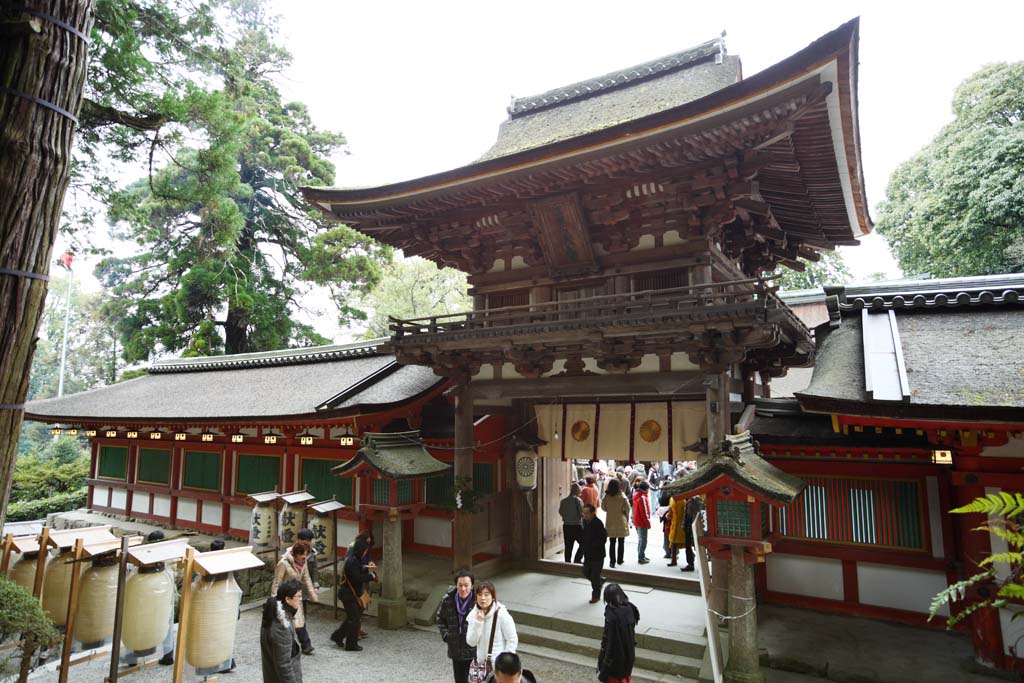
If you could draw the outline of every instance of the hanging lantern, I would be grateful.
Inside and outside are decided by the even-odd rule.
[[[124,628],[122,632],[122,641],[125,647],[139,656],[152,654],[165,639],[170,631],[175,592],[173,575],[161,564],[141,567],[138,573],[131,576],[125,586]]]
[[[304,517],[305,503],[316,498],[306,490],[282,494],[283,506],[279,516],[278,524],[280,539],[282,546],[289,546],[296,541],[298,532],[304,526]]]
[[[111,639],[113,635],[118,579],[118,564],[116,558],[109,556],[96,559],[90,567],[83,572],[79,586],[78,609],[74,630],[74,637],[87,649],[98,647]]]
[[[26,553],[16,562],[12,566],[9,573],[9,578],[31,594],[33,590],[34,586],[37,565],[38,553]]]
[[[50,430],[51,431],[51,435],[56,436],[60,436],[63,430],[59,427],[55,427]]]
[[[55,626],[64,626],[67,620],[68,602],[72,573],[80,570],[79,564],[73,561],[74,554],[70,549],[65,549],[56,557],[50,560],[47,564],[44,577],[42,601],[42,608],[48,615]]]
[[[97,430],[93,429],[89,429],[85,430],[85,436],[88,437],[95,437],[97,434]]]
[[[188,615],[187,662],[201,673],[217,671],[228,667],[232,655],[237,624],[237,619],[242,593],[231,573],[196,578],[191,587],[192,600]]]
[[[336,527],[335,514],[337,510],[342,509],[344,505],[334,500],[328,500],[323,502],[310,505],[308,509],[314,513],[307,526],[313,533],[313,546],[316,550],[319,558],[333,558],[336,552],[337,543],[336,538]]]
[[[270,504],[280,496],[276,491],[252,494],[248,497],[255,503],[251,518],[249,542],[253,545],[260,546],[266,546],[273,543],[277,534],[277,514]]]

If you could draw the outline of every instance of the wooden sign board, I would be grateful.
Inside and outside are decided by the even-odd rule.
[[[247,496],[258,504],[263,504],[272,502],[281,496],[276,492],[266,492],[262,493],[249,494],[251,495]]]
[[[117,539],[113,541],[105,541],[88,543],[83,547],[84,557],[88,558],[115,552],[121,548],[121,539]],[[140,536],[131,536],[128,541],[130,546],[134,546],[141,545],[144,541],[144,537]]]
[[[128,558],[131,563],[140,566],[150,566],[161,563],[176,562],[185,556],[188,545],[187,538],[178,538],[171,540],[137,546],[130,549],[128,553]]]
[[[252,553],[252,545],[235,548],[196,554],[194,560],[196,568],[202,575],[214,575],[264,566],[264,561]]]
[[[305,490],[281,494],[281,498],[286,503],[292,505],[305,502],[310,500],[314,500],[315,496]]]
[[[81,539],[85,545],[112,541],[116,542],[120,540],[110,532],[111,526],[97,526],[55,531],[51,531],[48,540],[48,545],[64,550],[74,546],[77,540]]]
[[[319,514],[329,514],[346,507],[345,505],[334,500],[330,500],[317,503],[311,504],[307,508]]]
[[[12,538],[12,546],[14,550],[22,554],[34,552],[38,552],[40,548],[37,534],[17,537]]]
[[[533,221],[539,236],[539,242],[550,272],[553,276],[577,274],[597,271],[598,267],[592,245],[591,238],[577,194],[558,196],[538,201],[531,205]]]

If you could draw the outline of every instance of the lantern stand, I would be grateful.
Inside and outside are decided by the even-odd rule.
[[[172,680],[175,683],[181,683],[184,663],[188,656],[188,642],[187,635],[191,626],[192,592],[191,588],[193,571],[199,572],[200,577],[213,577],[253,568],[264,566],[264,562],[253,551],[253,546],[240,547],[203,553],[196,553],[194,548],[188,547],[185,554],[179,625]],[[211,682],[218,681],[218,676],[204,676],[204,680]]]
[[[277,516],[272,510],[269,517],[272,527],[266,537],[267,543],[261,543],[260,531],[256,524],[259,508],[273,508],[272,503],[282,496],[276,491],[249,494],[248,498],[254,502],[249,540],[250,546],[258,549],[251,552],[258,557],[273,553],[274,557],[274,568],[280,562],[280,546],[278,535],[273,528],[277,526]]]
[[[3,553],[2,560],[0,560],[0,573],[6,575],[8,571],[10,561],[10,557],[13,544],[14,537],[12,533],[7,533],[4,538],[3,545]]]
[[[43,575],[46,563],[50,530],[47,526],[41,530],[38,540],[35,543],[37,553],[37,561],[32,593],[34,598],[41,600],[41,594],[43,582]],[[31,665],[35,644],[27,640],[24,645],[23,654],[18,681],[20,683],[27,681]],[[30,539],[25,539],[24,549],[19,549],[21,553],[30,552]]]
[[[334,615],[335,621],[339,618],[338,595],[338,589],[340,586],[338,570],[337,535],[337,512],[347,506],[333,499],[320,502],[309,504],[306,510],[312,510],[322,517],[327,517],[334,528],[334,532],[329,536],[333,539],[330,551],[332,556],[334,577],[333,597]]]
[[[135,546],[123,552],[123,559],[142,569],[155,567],[171,563],[179,563],[185,555],[188,544],[186,538],[180,537],[171,540]],[[126,566],[119,574],[118,597],[118,611],[115,617],[115,629],[113,640],[110,671],[104,683],[116,683],[119,677],[126,676],[156,665],[159,660],[159,656],[154,656],[149,661],[133,664],[123,669],[119,669],[125,606],[127,591],[127,581],[125,577],[127,570]],[[171,595],[168,619],[169,624],[173,622],[173,597]],[[168,636],[173,625],[168,626]]]
[[[306,527],[305,508],[301,507],[302,503],[315,500],[315,496],[303,489],[298,491],[281,494],[280,499],[284,502],[278,519],[278,536],[279,546],[291,546],[297,539],[297,530]],[[297,524],[293,518],[298,514],[302,517]]]

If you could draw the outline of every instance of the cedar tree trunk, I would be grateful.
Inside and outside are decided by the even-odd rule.
[[[46,275],[50,269],[51,254],[70,173],[74,121],[70,117],[79,113],[86,74],[88,42],[56,22],[62,22],[88,37],[93,21],[93,0],[0,0],[0,269]],[[0,523],[5,518],[17,448],[38,326],[44,309],[48,281],[0,271]]]

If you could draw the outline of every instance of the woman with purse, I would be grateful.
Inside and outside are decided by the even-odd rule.
[[[362,651],[362,647],[358,645],[362,614],[369,605],[369,593],[366,585],[372,578],[376,566],[372,561],[364,564],[363,560],[368,553],[370,547],[366,540],[360,538],[349,548],[344,561],[341,586],[337,589],[346,613],[346,619],[330,636],[331,640],[348,651]]]
[[[621,482],[617,479],[611,479],[608,484],[604,498],[601,503],[601,508],[606,514],[605,524],[609,540],[609,567],[614,568],[617,564],[622,564],[624,559],[624,540],[629,534],[629,520],[631,512],[630,504],[622,491]]]
[[[628,599],[619,584],[611,583],[605,587],[603,595],[605,604],[605,622],[598,662],[598,680],[604,683],[630,683],[635,659],[635,627],[639,620],[639,611]]]
[[[497,601],[496,590],[492,583],[484,581],[475,586],[476,604],[467,617],[468,628],[466,638],[467,644],[476,648],[476,657],[470,665],[469,683],[483,683],[493,670],[493,658],[503,652],[516,652],[518,645],[518,637],[513,619],[508,610]]]
[[[278,563],[270,590],[271,594],[275,594],[279,586],[285,581],[291,579],[299,581],[303,588],[303,599],[318,603],[318,594],[310,577],[308,567],[308,556],[307,548],[302,542],[296,542],[285,554]],[[292,621],[304,655],[312,655],[314,651],[308,631],[305,626],[304,608],[301,602]]]

